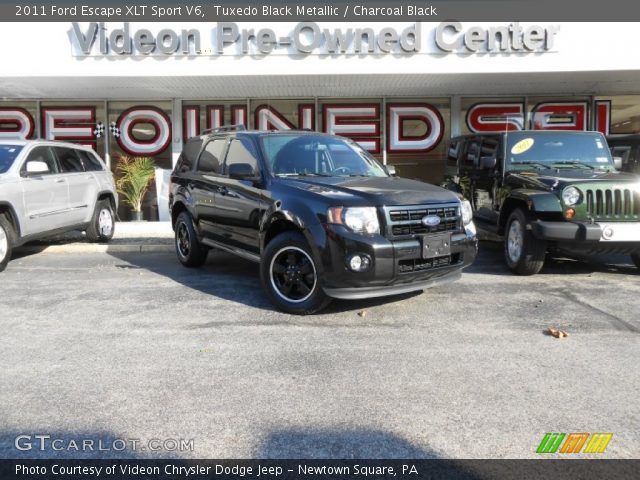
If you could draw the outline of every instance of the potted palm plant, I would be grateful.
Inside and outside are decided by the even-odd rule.
[[[123,202],[132,209],[132,220],[137,221],[142,221],[142,202],[151,182],[155,175],[155,167],[153,159],[149,157],[134,157],[122,155],[116,169],[117,178],[116,183],[116,188]]]

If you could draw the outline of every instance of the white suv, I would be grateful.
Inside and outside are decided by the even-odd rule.
[[[112,238],[115,224],[114,213],[117,209],[117,196],[113,176],[93,150],[78,145],[54,141],[36,140],[0,141],[0,271],[4,270],[11,256],[12,248],[35,239],[73,230],[83,230],[90,241],[106,242]]]

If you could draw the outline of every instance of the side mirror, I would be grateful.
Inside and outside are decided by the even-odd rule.
[[[229,165],[228,170],[228,174],[230,178],[238,180],[255,180],[257,176],[253,168],[250,164],[246,163],[238,163]]]
[[[490,170],[495,168],[497,163],[497,161],[495,157],[491,156],[486,156],[488,157],[481,157],[479,163],[479,168],[483,170]]]
[[[396,170],[394,165],[386,165],[385,168],[387,172],[390,176],[396,176]]]
[[[622,157],[613,157],[614,165],[617,170],[621,170],[623,165]]]
[[[27,162],[26,166],[26,170],[27,174],[32,175],[42,174],[49,173],[49,167],[46,162],[33,160]]]

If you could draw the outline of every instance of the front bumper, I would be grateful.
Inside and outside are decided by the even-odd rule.
[[[532,221],[531,226],[532,232],[535,237],[542,240],[555,241],[598,242],[640,242],[640,223],[634,222],[602,222],[598,223],[549,221]]]
[[[317,242],[319,259],[322,269],[322,286],[327,295],[334,298],[351,299],[360,299],[405,293],[420,290],[460,279],[462,269],[473,262],[477,254],[478,244],[474,231],[470,230],[464,233],[451,233],[450,254],[435,258],[423,258],[423,246],[421,237],[399,240],[392,240],[380,235],[364,235],[356,234],[341,226],[331,225],[319,225],[313,233],[314,238],[322,237],[323,242]],[[353,254],[365,255],[371,259],[371,267],[363,272],[353,272],[348,268],[347,259]]]
[[[562,250],[584,253],[635,253],[640,252],[640,223],[634,222],[602,222],[598,223],[572,222],[534,221],[530,224],[533,235],[540,240],[555,242]]]

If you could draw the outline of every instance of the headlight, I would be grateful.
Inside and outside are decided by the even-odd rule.
[[[471,205],[469,201],[467,200],[462,200],[461,203],[461,210],[463,225],[467,225],[471,223],[473,218],[473,213]]]
[[[365,234],[376,234],[380,233],[380,228],[376,208],[374,207],[333,207],[328,210],[328,222],[335,224],[342,224],[354,232]]]
[[[564,189],[562,193],[562,199],[565,204],[571,206],[576,205],[580,200],[581,195],[579,190],[572,186],[571,186]]]

